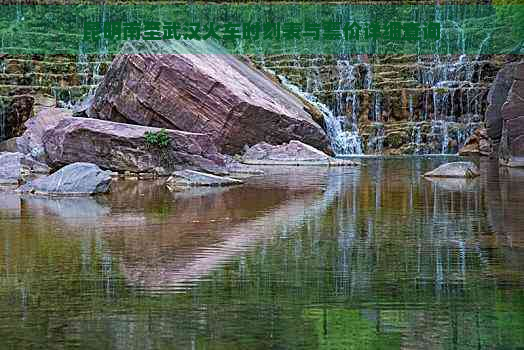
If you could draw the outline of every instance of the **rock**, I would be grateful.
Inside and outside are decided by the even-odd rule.
[[[2,124],[0,124],[0,142],[11,138],[21,136],[25,130],[24,123],[33,116],[33,106],[34,100],[33,96],[23,95],[11,97],[7,102],[0,101],[0,119],[2,120]]]
[[[90,94],[86,96],[78,103],[73,107],[73,116],[76,117],[90,117],[92,116],[88,113],[91,107],[94,100],[94,95]]]
[[[36,115],[36,116],[28,120],[24,125],[25,131],[21,136],[0,143],[0,150],[12,152],[18,152],[26,154],[31,154],[33,158],[42,162],[46,162],[46,156],[44,151],[44,147],[42,139],[43,135],[46,131],[55,127],[60,120],[72,116],[72,112],[66,109],[61,108],[49,107],[46,108],[42,107]]]
[[[258,168],[251,165],[241,163],[234,158],[228,155],[224,155],[225,162],[227,171],[230,173],[240,174],[253,175],[260,175],[264,174],[264,171]]]
[[[18,190],[19,192],[28,193],[26,192],[47,195],[91,195],[105,193],[109,192],[110,186],[112,179],[110,172],[104,171],[94,164],[86,163],[75,163],[66,166],[52,174],[29,182]]]
[[[243,181],[235,179],[228,177],[223,177],[204,173],[190,170],[183,170],[174,172],[167,182],[169,185],[182,186],[225,186],[241,184],[243,183]]]
[[[326,166],[349,165],[358,165],[357,163],[349,160],[344,160],[336,159],[313,147],[292,139],[289,143],[276,146],[263,142],[248,148],[242,158],[242,162],[246,164],[259,165],[319,165]]]
[[[450,162],[442,165],[431,171],[424,174],[425,177],[436,177],[459,178],[473,178],[479,176],[480,172],[478,168],[474,163],[470,162]]]
[[[144,45],[140,52],[153,52],[149,54],[140,53],[119,55],[112,63],[104,79],[97,89],[94,101],[89,111],[93,117],[111,121],[209,134],[219,152],[233,155],[240,152],[245,144],[251,145],[261,142],[279,144],[296,139],[329,153],[331,148],[325,132],[306,110],[310,107],[251,66],[228,54],[223,53],[202,55],[196,45],[208,45],[216,50],[221,50],[211,42],[182,41],[168,43],[160,41],[147,41],[136,43],[125,43],[122,53],[134,53],[134,45]],[[159,45],[171,45],[172,52],[186,52],[182,54],[153,54],[157,52],[167,52]]]
[[[49,164],[54,167],[59,167],[78,162],[87,162],[95,164],[104,169],[122,173],[128,171],[135,173],[155,172],[155,168],[164,168],[170,172],[184,168],[191,168],[221,175],[227,173],[222,155],[218,153],[208,135],[166,129],[165,134],[168,139],[168,145],[164,147],[149,145],[145,137],[146,132],[157,133],[162,129],[84,118],[63,118],[56,127],[46,132],[43,138]]]
[[[463,147],[459,151],[459,155],[464,156],[473,156],[477,155],[484,156],[490,156],[492,152],[492,147],[491,142],[488,136],[486,129],[479,128],[467,139]]]
[[[513,74],[514,80],[510,90],[506,101],[502,107],[501,112],[503,124],[502,134],[499,151],[499,161],[502,165],[511,166],[524,166],[524,62],[520,62],[515,67]]]
[[[27,178],[34,174],[45,174],[49,173],[49,167],[45,164],[36,161],[29,156],[16,152],[18,153],[0,153],[0,183],[5,185],[12,184],[16,185],[25,182]]]

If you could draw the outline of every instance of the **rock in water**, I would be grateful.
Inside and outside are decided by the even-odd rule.
[[[174,172],[172,176],[168,180],[168,185],[183,186],[227,186],[241,184],[243,183],[243,181],[235,179],[228,177],[223,177],[199,172],[190,170],[183,170],[181,171]]]
[[[34,160],[29,156],[17,152],[13,153],[0,153],[0,184],[9,185],[15,185],[25,181],[29,177],[33,174],[45,174],[49,173],[49,169],[47,165]]]
[[[253,146],[246,150],[245,154],[243,155],[242,162],[246,164],[261,165],[320,165],[325,166],[336,165],[358,165],[358,163],[347,160],[336,159],[313,147],[305,144],[299,141],[293,140],[286,144],[278,145],[271,145],[264,142]]]
[[[51,175],[39,178],[28,183],[20,188],[18,192],[27,192],[48,195],[91,195],[105,193],[109,191],[112,178],[109,172],[101,170],[98,166],[88,163],[75,163],[66,166]]]
[[[171,172],[180,168],[190,168],[218,174],[227,174],[222,155],[218,153],[208,135],[171,130],[164,130],[169,144],[164,147],[148,144],[145,137],[146,132],[157,133],[162,129],[84,118],[65,118],[54,128],[45,133],[43,139],[49,163],[54,167],[58,167],[77,162],[87,162],[95,164],[105,169],[122,173],[128,171],[135,173],[154,172],[156,168],[163,168]]]
[[[459,178],[473,178],[479,176],[480,172],[478,168],[474,163],[470,162],[450,162],[442,165],[431,171],[424,174],[425,177],[436,177]]]
[[[149,41],[125,44],[122,52],[135,54],[122,54],[113,61],[103,81],[97,89],[94,101],[90,109],[90,116],[111,121],[209,134],[219,152],[233,155],[242,151],[244,146],[264,142],[279,144],[296,139],[330,153],[329,141],[324,131],[307,111],[310,107],[251,66],[224,52],[213,54],[197,54],[221,49],[209,41],[200,42],[190,41]],[[140,52],[151,52],[151,54],[137,53],[134,45],[142,45]],[[169,49],[178,54],[155,54],[159,52],[165,53]]]

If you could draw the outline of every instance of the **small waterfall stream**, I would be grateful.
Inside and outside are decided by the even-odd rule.
[[[312,94],[303,91],[297,86],[293,84],[283,75],[278,75],[281,82],[286,88],[305,99],[319,110],[323,116],[327,133],[331,143],[332,148],[336,155],[362,154],[361,141],[358,135],[358,131],[353,130],[349,131],[344,131],[342,125],[344,121],[340,118],[334,115],[331,109],[326,105],[321,102]],[[277,75],[273,71],[266,69],[270,74]]]

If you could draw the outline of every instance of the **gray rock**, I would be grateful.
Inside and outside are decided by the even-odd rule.
[[[21,161],[24,155],[20,153],[2,153],[0,156],[0,183],[5,185],[10,184],[19,184],[25,176],[29,176],[29,172],[25,173]]]
[[[460,178],[473,178],[479,176],[480,174],[479,168],[472,162],[450,162],[442,165],[431,171],[424,174],[425,177],[437,177]]]
[[[225,186],[241,184],[243,183],[243,181],[235,179],[228,177],[223,177],[199,172],[190,170],[184,170],[180,171],[174,172],[167,182],[169,185],[182,186]]]
[[[33,159],[29,156],[18,152],[13,153],[9,152],[0,154],[0,184],[19,184],[25,182],[30,176],[38,174],[48,174],[50,170],[48,166]]]
[[[280,145],[273,145],[263,142],[248,148],[242,158],[242,162],[246,164],[257,165],[313,165],[328,166],[351,165],[358,165],[358,163],[348,160],[336,159],[313,147],[296,140],[293,140],[288,143]]]
[[[104,171],[94,164],[86,163],[75,163],[66,166],[51,175],[39,178],[29,182],[25,185],[19,188],[17,192],[28,193],[32,193],[48,195],[68,196],[69,195],[91,195],[109,192],[112,179],[110,172]]]

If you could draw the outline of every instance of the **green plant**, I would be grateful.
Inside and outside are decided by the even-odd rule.
[[[149,131],[145,132],[144,137],[145,137],[145,141],[148,146],[162,148],[167,148],[170,142],[169,137],[165,129],[161,129],[160,131],[156,132],[151,132]]]

